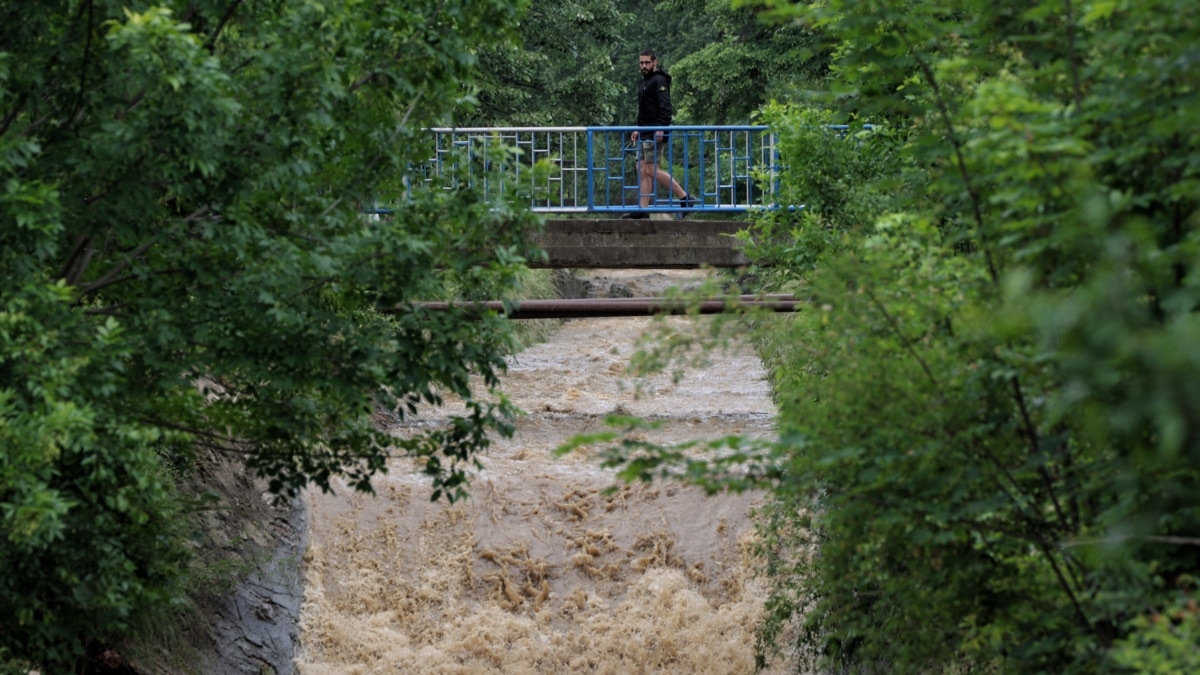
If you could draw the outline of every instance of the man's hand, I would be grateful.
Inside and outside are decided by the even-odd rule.
[[[637,142],[639,138],[639,131],[635,131],[631,133],[631,139],[633,142]]]
[[[664,132],[660,130],[655,132],[655,139],[656,143],[661,143],[662,141]]]

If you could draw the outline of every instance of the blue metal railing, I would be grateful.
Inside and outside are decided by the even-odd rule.
[[[486,199],[515,190],[528,194],[531,210],[549,213],[679,212],[683,206],[669,188],[655,181],[651,189],[643,193],[637,168],[638,149],[630,134],[637,129],[645,135],[658,129],[667,133],[659,165],[685,192],[700,200],[692,209],[703,212],[738,212],[775,206],[779,166],[775,138],[766,126],[703,126],[625,127],[559,127],[439,128],[430,130],[434,139],[434,152],[428,161],[415,168],[408,182],[411,188],[454,190],[466,187],[480,190]]]

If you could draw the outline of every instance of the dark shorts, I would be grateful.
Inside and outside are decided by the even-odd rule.
[[[638,141],[638,160],[654,164],[660,163],[658,161],[663,155],[666,145],[666,137],[662,142],[648,141]]]

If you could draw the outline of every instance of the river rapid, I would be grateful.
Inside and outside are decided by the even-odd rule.
[[[429,482],[412,460],[393,459],[387,474],[375,478],[376,496],[354,494],[343,486],[335,495],[307,494],[311,527],[304,561],[305,595],[301,616],[299,672],[308,674],[395,673],[749,673],[754,671],[754,630],[765,602],[764,582],[753,575],[751,512],[759,495],[704,495],[697,489],[668,482],[625,486],[605,495],[615,478],[599,467],[592,447],[556,459],[551,452],[574,435],[602,430],[605,416],[617,413],[650,417],[664,424],[647,438],[664,443],[739,434],[771,436],[774,411],[763,367],[750,346],[711,355],[708,366],[687,371],[678,382],[663,376],[638,385],[625,373],[638,339],[656,320],[647,318],[567,320],[550,339],[512,357],[501,388],[523,411],[514,438],[495,440],[470,488],[470,499],[454,504],[431,503]],[[637,295],[657,294],[667,286],[699,282],[704,272],[606,272],[594,279]],[[443,408],[425,411],[411,424],[432,425],[463,408],[450,400]],[[681,330],[712,318],[666,318]],[[415,429],[400,423],[391,429],[399,437]]]

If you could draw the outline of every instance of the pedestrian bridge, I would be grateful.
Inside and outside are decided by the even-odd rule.
[[[637,144],[630,140],[631,132],[661,130],[669,134],[661,149],[660,169],[666,170],[685,192],[701,200],[688,213],[734,215],[755,209],[780,207],[776,198],[780,166],[774,133],[764,126],[709,126],[629,127],[546,127],[432,128],[432,150],[427,161],[412,167],[407,182],[407,189],[478,190],[488,199],[507,198],[526,203],[532,211],[550,214],[589,214],[618,217],[631,211],[678,215],[682,205],[668,189],[656,184],[653,194],[642,195],[637,170]],[[642,196],[650,197],[650,207],[639,206]]]
[[[530,267],[597,268],[654,268],[739,267],[749,263],[733,234],[746,226],[737,218],[748,211],[778,208],[778,175],[787,168],[780,165],[775,136],[767,126],[688,126],[654,127],[615,126],[611,127],[510,127],[433,129],[430,158],[412,167],[406,183],[407,190],[476,190],[487,199],[508,199],[547,216],[546,228],[533,242],[547,252],[548,260],[531,260]],[[662,143],[660,165],[686,193],[699,201],[685,209],[669,188],[655,183],[651,193],[643,194],[637,169],[637,145],[629,138],[635,129],[647,133],[662,129],[668,138]],[[649,217],[639,220],[621,219],[634,211]],[[641,206],[643,196],[648,198],[649,206]]]

